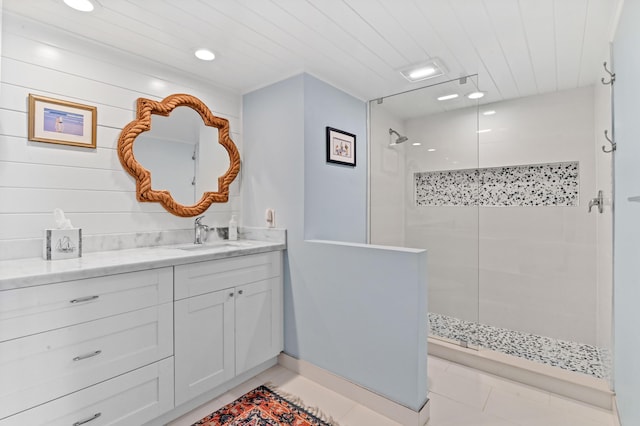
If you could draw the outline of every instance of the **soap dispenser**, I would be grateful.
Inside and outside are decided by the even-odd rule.
[[[230,221],[229,220],[228,234],[228,238],[230,241],[234,241],[238,239],[237,230],[237,225],[236,216],[232,214]]]

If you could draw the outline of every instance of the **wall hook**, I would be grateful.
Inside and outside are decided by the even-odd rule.
[[[607,63],[606,60],[603,64],[603,66],[605,70],[609,75],[610,76],[610,80],[608,81],[609,82],[605,81],[605,78],[601,78],[601,80],[602,84],[607,85],[613,85],[613,84],[615,81],[615,73],[611,72],[607,67]]]
[[[605,146],[602,146],[602,151],[606,153],[610,153],[616,150],[616,144],[608,135],[608,130],[604,130],[604,135],[606,139],[611,145],[611,149],[607,150]]]

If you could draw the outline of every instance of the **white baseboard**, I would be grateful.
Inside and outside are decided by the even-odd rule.
[[[613,410],[614,394],[605,380],[535,362],[486,349],[477,350],[465,348],[458,345],[445,342],[437,339],[428,338],[428,354],[432,355],[518,382],[593,405],[608,410]]]
[[[279,355],[278,362],[281,366],[311,380],[344,396],[380,414],[406,426],[425,426],[429,419],[430,407],[430,400],[426,402],[419,412],[415,411],[375,393],[354,383],[303,360],[299,360],[283,353]]]

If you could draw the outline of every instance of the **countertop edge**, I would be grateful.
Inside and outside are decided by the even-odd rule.
[[[0,270],[0,292],[36,286],[124,273],[176,266],[193,263],[284,250],[287,244],[280,242],[254,241],[254,246],[231,247],[220,250],[197,252],[181,250],[175,247],[167,246],[150,247],[89,253],[79,258],[53,261],[49,261],[37,258],[21,259],[3,265],[5,270]]]

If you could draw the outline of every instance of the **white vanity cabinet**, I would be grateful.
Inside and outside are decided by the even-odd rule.
[[[175,316],[175,401],[178,405],[220,385],[238,375],[276,356],[283,348],[282,255],[280,251],[270,252],[176,266],[174,274]]]
[[[176,250],[141,249],[137,251],[97,253],[55,264],[38,259],[26,259],[13,264],[0,262],[0,426],[75,425],[121,425],[164,424],[192,409],[206,399],[270,365],[283,348],[282,251],[284,244],[255,241],[241,246],[230,246],[226,252],[216,251],[211,256]]]
[[[173,270],[169,267],[0,291],[0,425],[79,424],[86,423],[132,425],[152,419],[173,408]]]

